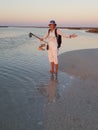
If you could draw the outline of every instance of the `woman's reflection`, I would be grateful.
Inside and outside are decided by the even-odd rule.
[[[50,79],[47,84],[46,87],[42,85],[40,85],[40,89],[39,87],[40,92],[42,95],[46,95],[48,98],[48,102],[55,102],[58,95],[57,92],[57,88],[58,80],[57,79],[53,74],[50,78]]]

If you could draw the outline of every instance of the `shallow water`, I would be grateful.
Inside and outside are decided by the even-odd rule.
[[[45,104],[50,103],[54,103],[60,100],[62,100],[63,96],[62,96],[63,91],[65,91],[67,86],[69,85],[74,77],[70,77],[70,76],[62,72],[59,72],[58,79],[55,75],[54,77],[50,75],[48,71],[49,69],[49,64],[48,60],[47,53],[46,51],[38,51],[37,49],[40,43],[35,37],[29,38],[28,35],[29,32],[33,32],[40,37],[43,36],[47,29],[31,28],[16,28],[10,27],[8,28],[0,28],[0,129],[5,130],[34,130],[32,129],[39,130],[44,130],[43,125]],[[97,35],[86,33],[82,30],[74,30],[75,34],[76,32],[80,37],[88,38],[92,37],[93,39],[97,39]],[[59,54],[72,49],[72,47],[68,48],[65,44],[61,50],[60,48]],[[73,33],[73,30],[61,30],[67,33]],[[80,48],[77,49],[81,49],[81,45]],[[96,40],[95,43],[96,45]]]

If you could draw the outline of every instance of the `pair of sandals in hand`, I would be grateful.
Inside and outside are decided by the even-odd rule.
[[[46,44],[42,44],[38,47],[38,51],[39,50],[45,51],[45,48],[43,48],[47,45]]]

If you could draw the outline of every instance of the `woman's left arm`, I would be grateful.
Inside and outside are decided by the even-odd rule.
[[[64,34],[58,29],[57,30],[57,34],[58,34],[65,38],[74,38],[78,36],[75,34],[68,35]]]

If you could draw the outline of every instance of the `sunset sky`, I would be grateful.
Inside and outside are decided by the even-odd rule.
[[[59,26],[87,26],[98,27],[98,0],[0,0],[0,25],[22,25],[41,26],[47,26],[50,20],[55,20]]]

